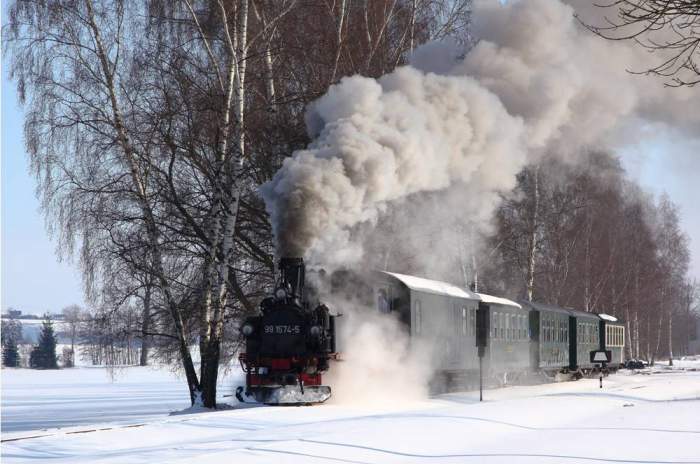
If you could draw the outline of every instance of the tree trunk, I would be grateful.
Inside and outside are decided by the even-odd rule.
[[[342,34],[346,12],[346,0],[341,0],[339,8],[339,15],[337,20],[336,39],[336,50],[334,62],[334,65],[331,76],[330,83],[335,83],[341,53],[342,49],[343,38]]]
[[[673,349],[672,334],[673,336],[672,327],[672,322],[673,316],[672,309],[669,309],[668,322],[668,336],[669,366],[673,366]]]
[[[630,313],[628,304],[625,307],[625,329],[627,333],[625,346],[624,348],[628,359],[631,359],[635,357],[633,351],[633,345],[634,339],[632,329],[632,322],[630,318]]]
[[[150,340],[150,335],[147,334],[150,330],[150,318],[151,286],[149,282],[145,288],[143,313],[142,328],[142,335],[141,350],[139,364],[140,366],[144,366],[148,365],[148,360]]]
[[[639,328],[640,326],[638,316],[638,314],[635,310],[634,319],[634,326],[633,330],[634,334],[634,344],[635,342],[634,348],[635,358],[638,359],[640,358],[640,338],[639,340],[640,332]]]
[[[214,338],[204,347],[205,351],[201,353],[201,361],[200,374],[201,382],[202,404],[204,407],[213,409],[216,408],[216,398],[219,362],[220,358],[220,340]]]
[[[531,229],[529,234],[528,255],[527,282],[527,297],[528,301],[533,301],[534,285],[536,262],[536,251],[538,244],[537,239],[540,203],[539,176],[539,164],[534,169],[534,202]]]
[[[652,358],[654,360],[658,358],[661,344],[662,333],[663,321],[663,314],[658,322],[656,329],[656,341]]]

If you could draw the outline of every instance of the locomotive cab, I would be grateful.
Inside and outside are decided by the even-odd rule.
[[[246,377],[246,386],[235,393],[239,401],[246,402],[244,396],[266,404],[307,404],[323,402],[331,396],[330,387],[322,385],[322,373],[329,368],[329,360],[335,356],[335,318],[324,304],[319,304],[312,308],[304,293],[305,269],[302,258],[284,258],[279,262],[280,277],[272,296],[265,298],[260,305],[260,314],[247,319],[240,328],[245,338],[245,351],[239,358]]]

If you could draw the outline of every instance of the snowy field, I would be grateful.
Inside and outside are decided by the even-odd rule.
[[[179,411],[189,406],[187,387],[183,377],[166,370],[147,367],[129,367],[112,371],[99,367],[79,367],[52,371],[43,371],[27,369],[2,369],[2,396],[1,411],[3,440],[15,432],[44,430],[52,428],[98,424],[107,422],[112,424],[133,423],[168,414],[173,411]],[[230,401],[222,395],[232,394],[236,380],[224,376],[220,381],[218,391],[221,402]]]
[[[506,388],[485,391],[485,402],[480,404],[476,393],[451,394],[413,403],[369,408],[336,404],[307,407],[251,407],[214,412],[168,416],[166,411],[184,408],[182,384],[167,372],[137,369],[122,374],[114,384],[88,370],[54,372],[54,379],[46,375],[32,377],[31,371],[3,371],[2,463],[208,463],[304,463],[329,462],[374,463],[432,462],[507,463],[589,463],[593,462],[668,463],[700,463],[700,362],[681,362],[672,370],[661,367],[639,373],[622,372],[605,379],[602,391],[596,379],[535,386]],[[55,430],[29,430],[30,426],[84,424],[101,422],[100,430],[82,425]],[[42,434],[46,436],[7,441]]]

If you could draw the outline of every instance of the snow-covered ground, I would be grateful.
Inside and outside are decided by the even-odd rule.
[[[29,384],[11,380],[7,371],[3,372],[3,463],[18,463],[48,461],[55,463],[233,463],[306,462],[397,463],[401,462],[552,463],[626,462],[641,463],[700,463],[700,361],[684,361],[670,370],[660,367],[640,373],[621,372],[605,379],[603,390],[594,379],[526,387],[513,387],[485,391],[485,403],[478,403],[478,393],[452,394],[418,402],[371,407],[333,404],[309,407],[250,407],[206,413],[153,417],[158,411],[154,404],[160,402],[162,411],[183,408],[182,385],[162,372],[137,370],[114,383],[84,387],[77,374],[71,381],[51,381],[48,377],[36,378],[38,393]],[[38,400],[34,407],[55,418],[88,408],[97,422],[118,422],[106,430],[78,433],[95,427],[80,426],[54,431],[7,432],[4,426],[13,427],[13,417],[21,418],[18,403]],[[71,396],[63,403],[60,393],[42,395],[57,385]],[[108,393],[106,385],[120,385],[118,393]],[[42,434],[47,436],[7,441]],[[68,375],[67,370],[54,373],[58,376]],[[79,402],[83,395],[90,395],[87,401]],[[96,396],[110,398],[101,403]],[[23,394],[16,385],[25,385]]]
[[[189,407],[187,387],[183,377],[171,372],[166,368],[132,367],[110,370],[103,367],[79,367],[71,369],[49,370],[15,369],[2,368],[2,394],[1,411],[3,440],[15,432],[34,431],[60,427],[77,426],[105,423],[134,423],[165,415]],[[218,392],[221,402],[230,401],[222,395],[231,395],[237,381],[228,375],[220,379]]]

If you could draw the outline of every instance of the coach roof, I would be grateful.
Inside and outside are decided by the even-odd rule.
[[[522,308],[522,306],[516,302],[508,299],[480,293],[477,294],[481,301],[485,303],[498,304],[520,308]]]
[[[384,271],[380,271],[381,274],[388,275],[398,280],[412,290],[435,294],[474,300],[481,300],[478,295],[470,291],[445,282],[438,281],[412,276]]]

